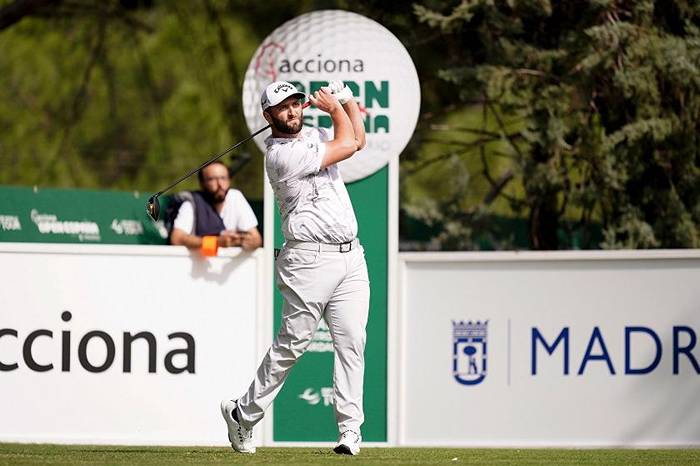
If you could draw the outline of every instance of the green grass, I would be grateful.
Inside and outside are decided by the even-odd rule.
[[[240,455],[227,448],[90,446],[27,444],[0,444],[0,465],[11,464],[47,464],[56,465],[97,464],[124,465],[228,464],[278,464],[285,465],[330,464],[353,464],[357,465],[374,464],[421,464],[551,465],[700,465],[700,449],[647,450],[635,449],[463,449],[455,448],[363,448],[360,457],[337,456],[326,448],[259,448],[255,455]]]

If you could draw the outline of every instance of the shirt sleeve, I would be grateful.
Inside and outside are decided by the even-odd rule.
[[[241,192],[237,190],[233,190],[231,212],[235,214],[235,220],[226,216],[224,222],[227,229],[238,231],[247,231],[259,225],[256,217],[252,208]],[[230,222],[236,224],[228,224]]]
[[[284,144],[279,147],[274,155],[270,160],[272,168],[278,177],[276,181],[282,182],[295,178],[301,178],[318,173],[320,169],[322,161],[326,151],[326,146],[324,142],[310,140],[299,140]]]
[[[184,201],[179,208],[178,213],[173,223],[173,227],[183,231],[188,234],[193,234],[194,228],[194,210],[191,201]]]

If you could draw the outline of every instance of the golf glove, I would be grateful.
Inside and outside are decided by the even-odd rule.
[[[350,88],[341,81],[330,81],[328,87],[331,91],[338,99],[341,104],[344,104],[353,99],[353,94]]]

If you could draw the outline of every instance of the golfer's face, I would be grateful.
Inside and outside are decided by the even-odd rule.
[[[216,163],[206,167],[203,171],[203,189],[212,195],[213,199],[217,202],[222,202],[225,200],[226,194],[230,186],[230,181],[228,175],[228,170],[222,164]]]
[[[271,122],[278,131],[288,134],[296,134],[301,130],[303,122],[302,117],[302,103],[298,97],[294,96],[286,99],[278,105],[271,107],[267,110],[272,120]]]

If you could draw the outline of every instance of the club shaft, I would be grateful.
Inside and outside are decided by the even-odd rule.
[[[271,127],[267,125],[236,144],[232,146],[208,160],[196,168],[192,170],[164,189],[155,194],[152,198],[156,198],[168,191],[175,186],[192,175],[220,158],[256,136]],[[312,102],[308,101],[303,104],[302,108],[304,109],[310,106]]]
[[[256,136],[266,130],[270,128],[270,125],[267,125],[239,142],[213,157],[194,169],[189,172],[167,187],[157,193],[154,197],[158,197],[168,191],[172,188],[192,175],[220,158],[238,147]]]

